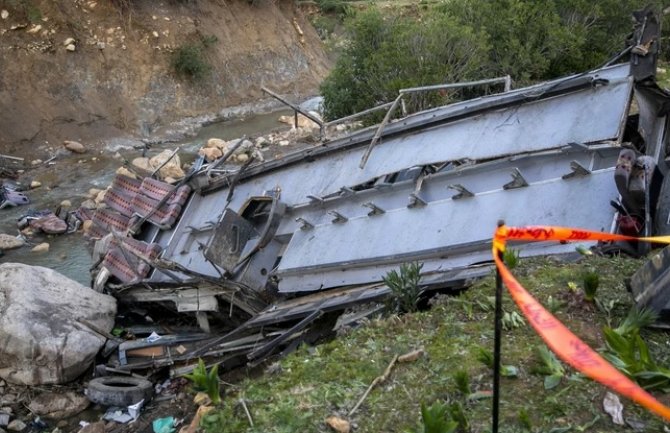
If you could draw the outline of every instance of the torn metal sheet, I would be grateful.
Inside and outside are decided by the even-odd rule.
[[[553,224],[570,223],[596,229],[611,229],[614,212],[607,203],[617,195],[607,170],[614,165],[617,151],[609,149],[621,140],[632,89],[628,65],[619,65],[580,76],[456,104],[407,117],[386,127],[382,142],[375,148],[363,170],[357,166],[373,131],[363,131],[346,138],[238,172],[231,197],[230,176],[217,187],[192,196],[174,229],[154,233],[149,240],[165,247],[162,257],[198,273],[215,278],[222,275],[261,291],[272,274],[278,278],[281,291],[301,291],[378,281],[387,267],[405,260],[431,260],[448,251],[450,259],[434,265],[431,270],[466,266],[485,259],[483,254],[463,261],[461,254],[472,255],[472,241],[485,252],[484,240],[499,217],[519,224],[540,221]],[[287,211],[269,231],[264,229],[265,219],[242,215],[250,198],[276,196]],[[602,194],[582,212],[548,199],[552,208],[545,211],[531,201],[535,197],[572,194],[579,197],[581,187]],[[344,266],[349,270],[338,278],[319,278],[324,272],[340,272]],[[148,280],[166,283],[170,278],[156,270]],[[248,235],[241,262],[234,264],[240,245]],[[229,222],[234,214],[247,220],[248,225]],[[525,207],[504,205],[511,200],[521,200]],[[469,161],[489,160],[493,162],[468,166]],[[387,237],[389,231],[398,235],[394,243]],[[265,248],[252,247],[263,240]],[[254,236],[251,227],[263,235]],[[476,227],[469,222],[480,219]]]

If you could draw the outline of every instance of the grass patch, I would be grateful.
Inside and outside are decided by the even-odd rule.
[[[394,356],[423,346],[427,355],[411,363],[398,364],[384,384],[373,390],[353,418],[357,433],[402,432],[415,430],[421,423],[421,404],[426,408],[439,401],[453,408],[449,419],[463,416],[472,432],[490,432],[492,373],[482,349],[491,350],[493,345],[493,312],[488,306],[496,284],[491,276],[480,281],[458,298],[444,298],[428,311],[374,320],[366,327],[357,329],[346,336],[310,349],[304,347],[281,361],[281,373],[244,380],[238,388],[229,390],[221,409],[205,419],[203,425],[208,432],[329,432],[324,420],[331,415],[345,417],[375,377],[379,376]],[[545,390],[545,378],[531,372],[542,365],[535,348],[544,344],[528,325],[505,330],[502,345],[502,362],[517,367],[517,377],[503,377],[501,383],[501,432],[543,432],[570,427],[572,431],[611,432],[628,432],[629,428],[614,425],[601,408],[606,388],[585,378],[566,366],[564,377],[555,387]],[[633,303],[623,281],[641,265],[639,260],[590,256],[575,264],[562,264],[552,259],[524,259],[515,270],[515,276],[544,304],[550,297],[563,305],[556,313],[557,317],[592,347],[599,349],[606,347],[601,328],[611,322],[620,323]],[[573,293],[567,283],[590,269],[597,269],[600,277],[597,299],[613,307],[607,312],[584,300],[581,293]],[[643,330],[642,334],[658,364],[667,363],[669,355],[667,334]],[[663,431],[661,419],[623,398],[625,416],[644,422],[646,431]],[[254,428],[250,427],[245,415],[237,403],[241,399],[245,399],[254,421]],[[503,305],[505,311],[519,312],[506,293]],[[468,378],[469,395],[465,396],[464,376]],[[455,371],[462,377],[455,380]],[[451,406],[457,401],[461,407]]]

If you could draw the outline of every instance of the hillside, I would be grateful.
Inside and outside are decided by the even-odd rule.
[[[224,108],[258,101],[262,96],[259,88],[263,85],[294,96],[316,94],[319,83],[329,69],[329,63],[316,33],[301,10],[291,0],[267,0],[161,1],[139,0],[127,1],[97,0],[65,2],[53,0],[0,0],[0,49],[0,152],[26,156],[68,138],[97,146],[112,138],[169,138],[174,129],[169,126],[186,118],[201,116],[211,119],[220,114]],[[178,75],[173,65],[175,53],[181,48],[202,54],[196,59],[209,67],[201,78]]]

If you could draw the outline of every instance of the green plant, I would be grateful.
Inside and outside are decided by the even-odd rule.
[[[528,412],[525,408],[521,408],[519,411],[517,418],[523,429],[530,431],[532,430],[532,424],[529,413]]]
[[[560,362],[556,357],[545,345],[537,347],[536,352],[539,358],[541,364],[533,368],[532,373],[539,374],[545,376],[544,381],[544,388],[547,390],[554,388],[558,385],[565,374],[565,370]]]
[[[469,374],[467,370],[458,370],[453,374],[453,378],[456,384],[456,387],[460,393],[464,396],[468,396],[471,392],[470,383],[470,378]]]
[[[547,298],[546,305],[547,308],[550,312],[555,313],[560,310],[561,307],[562,309],[563,304],[558,300],[552,296],[551,295]]]
[[[421,277],[420,273],[424,264],[415,263],[401,264],[399,272],[392,270],[382,279],[391,291],[390,296],[391,308],[398,313],[405,313],[417,311],[417,305],[422,291],[419,285]]]
[[[198,364],[191,373],[183,375],[185,378],[189,379],[192,383],[193,390],[198,391],[205,392],[214,404],[218,404],[221,402],[220,389],[220,384],[218,374],[218,364],[214,364],[208,372],[203,360],[199,359]]]
[[[644,309],[632,308],[619,326],[613,329],[607,326],[603,328],[607,350],[603,356],[620,370],[633,379],[642,387],[649,390],[658,389],[666,392],[670,391],[670,369],[659,366],[652,357],[646,343],[640,335],[640,329],[654,322],[657,317],[654,312]]]
[[[448,409],[447,405],[440,401],[436,400],[432,405],[428,407],[423,402],[421,405],[421,415],[423,428],[414,431],[418,433],[454,433],[458,428],[459,424],[457,421],[448,419]]]
[[[494,357],[492,352],[488,350],[481,347],[479,347],[477,351],[477,355],[476,356],[477,360],[490,369],[493,369],[494,365]]]
[[[519,263],[520,258],[519,257],[520,252],[517,249],[507,248],[503,253],[503,260],[506,265],[509,269],[514,269]]]
[[[502,325],[504,329],[509,330],[519,328],[525,324],[523,317],[516,312],[504,312],[502,319]]]
[[[596,292],[599,286],[600,280],[599,275],[593,271],[589,271],[584,274],[582,279],[583,281],[584,295],[584,299],[589,302],[593,302],[595,298]]]
[[[187,43],[178,48],[173,55],[172,61],[172,65],[176,73],[193,80],[199,80],[204,78],[211,68],[204,56],[201,44],[197,44]]]
[[[457,423],[459,431],[466,432],[470,430],[470,425],[469,421],[462,404],[457,401],[449,404],[448,412],[452,420]]]

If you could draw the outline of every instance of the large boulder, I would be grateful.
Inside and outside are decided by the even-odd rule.
[[[72,381],[83,373],[90,366],[98,352],[105,342],[105,338],[89,328],[110,332],[113,328],[117,301],[112,297],[98,293],[50,269],[15,263],[5,263],[0,266],[0,377],[12,383],[25,385],[57,384]]]

